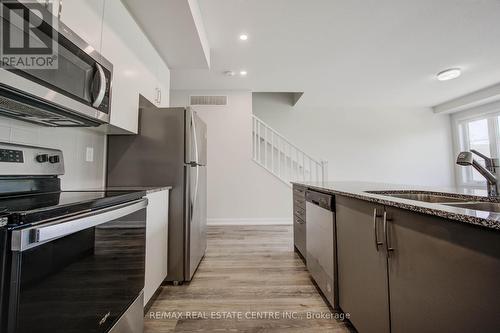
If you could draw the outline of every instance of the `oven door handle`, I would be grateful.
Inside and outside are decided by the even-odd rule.
[[[133,213],[147,207],[148,199],[144,198],[135,201],[111,207],[88,213],[71,217],[48,224],[44,226],[28,228],[13,232],[12,239],[12,251],[23,251],[35,247],[52,240],[59,238],[90,228],[106,223]]]

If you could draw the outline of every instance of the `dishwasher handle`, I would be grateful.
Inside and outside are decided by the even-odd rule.
[[[330,211],[334,211],[334,203],[333,196],[329,194],[324,193],[311,190],[307,190],[306,193],[306,201],[311,203],[322,208]]]

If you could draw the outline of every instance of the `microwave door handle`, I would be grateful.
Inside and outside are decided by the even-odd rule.
[[[99,75],[99,91],[92,105],[93,107],[98,108],[101,104],[104,98],[106,89],[106,77],[104,71],[102,67],[99,63],[95,63],[97,70],[97,75]]]
[[[19,248],[17,250],[23,251],[30,248],[40,245],[48,241],[66,236],[90,228],[115,220],[133,213],[147,207],[148,202],[147,198],[138,200],[120,205],[97,212],[78,217],[68,218],[67,222],[63,221],[58,223],[46,226],[21,231]]]

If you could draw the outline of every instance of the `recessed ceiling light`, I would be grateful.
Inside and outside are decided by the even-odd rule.
[[[241,71],[240,72],[241,77],[242,76],[246,76],[247,75],[247,71],[243,70]]]
[[[248,35],[246,34],[241,34],[239,37],[240,40],[244,41],[248,40]]]
[[[451,68],[440,72],[436,75],[438,80],[441,81],[446,81],[451,80],[457,78],[461,75],[461,69],[459,68]]]

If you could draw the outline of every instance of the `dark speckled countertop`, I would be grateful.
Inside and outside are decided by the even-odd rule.
[[[418,201],[387,196],[381,194],[367,193],[367,191],[382,191],[388,193],[396,191],[403,191],[407,193],[421,193],[422,191],[435,193],[468,200],[469,201],[488,201],[499,202],[499,199],[488,198],[485,190],[455,187],[456,188],[446,188],[426,187],[410,185],[401,185],[380,183],[360,182],[293,182],[293,183],[324,192],[355,198],[380,204],[445,218],[453,222],[466,223],[492,229],[500,230],[500,213],[491,212],[448,206],[443,204]]]

